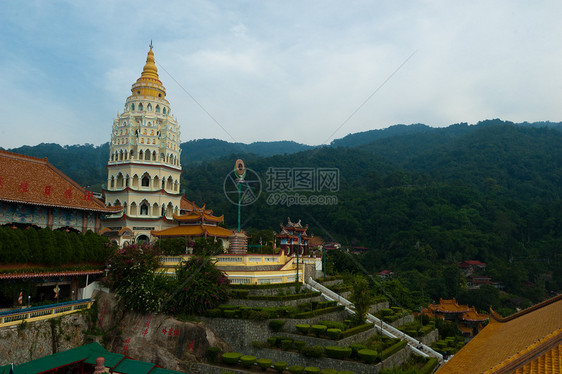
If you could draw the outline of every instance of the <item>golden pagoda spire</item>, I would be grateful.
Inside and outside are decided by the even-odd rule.
[[[143,69],[143,71],[140,78],[139,79],[147,78],[152,79],[159,81],[158,71],[156,66],[155,63],[154,54],[152,50],[153,46],[152,45],[152,41],[151,39],[150,48],[150,49],[147,56],[146,63]]]

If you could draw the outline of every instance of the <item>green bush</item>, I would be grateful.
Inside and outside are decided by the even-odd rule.
[[[357,353],[361,360],[362,360],[367,364],[371,364],[377,361],[378,356],[379,358],[378,352],[370,349],[362,349],[357,352]]]
[[[249,368],[255,364],[257,358],[256,356],[246,355],[241,357],[240,356],[240,361],[243,367],[248,368]]]
[[[283,320],[271,320],[269,323],[269,327],[273,332],[277,332],[281,331],[284,325],[285,325],[285,321]]]
[[[367,324],[360,325],[346,330],[342,332],[342,334],[341,338],[346,338],[353,335],[366,331],[374,327],[374,324],[370,323],[365,323]]]
[[[326,331],[327,336],[331,339],[333,340],[337,340],[341,338],[342,333],[341,329],[337,328],[328,328]]]
[[[267,320],[270,316],[269,312],[268,312],[264,310],[258,311],[254,310],[250,310],[248,314],[248,319],[253,320]]]
[[[327,326],[323,325],[312,325],[311,328],[312,332],[314,333],[316,337],[318,337],[326,332],[327,328]]]
[[[326,346],[325,349],[325,353],[328,357],[336,359],[345,359],[350,357],[352,353],[352,349],[348,347],[330,346]]]
[[[222,317],[222,310],[218,308],[212,308],[214,309],[209,309],[207,312],[207,316],[213,318],[218,318]]]
[[[226,318],[236,318],[238,314],[238,310],[235,310],[227,309],[223,311],[225,319]]]
[[[307,312],[303,312],[295,314],[295,318],[300,319],[305,319],[310,318],[324,314],[330,313],[343,310],[345,307],[342,305],[338,305],[330,307],[321,309],[317,309],[312,311]]]
[[[267,344],[268,342],[269,347],[274,348],[277,346],[277,342],[279,338],[277,337],[271,337],[267,339]]]
[[[245,299],[247,298],[249,294],[249,290],[239,289],[234,289],[236,290],[232,290],[232,294],[231,297],[237,299]]]
[[[239,314],[240,318],[247,319],[249,318],[249,315],[253,308],[245,306],[240,306],[239,310]]]
[[[272,366],[272,361],[271,359],[267,359],[261,358],[256,361],[257,365],[261,368],[262,371],[265,371]]]
[[[420,374],[431,374],[436,366],[438,365],[438,361],[437,358],[433,357],[431,357],[426,363],[419,371]]]
[[[315,374],[316,373],[320,373],[320,369],[317,367],[305,367],[304,369],[304,373],[311,373]]]
[[[222,361],[227,364],[229,365],[233,365],[237,364],[242,354],[235,352],[227,352],[229,353],[224,353],[222,356]]]
[[[381,356],[381,360],[384,360],[402,349],[407,345],[407,341],[401,341],[389,347],[382,351]]]
[[[314,346],[306,346],[302,348],[301,353],[303,355],[306,357],[318,358],[322,357],[324,352],[324,348],[322,346],[316,345]]]
[[[355,374],[351,371],[347,370],[342,370],[337,373],[339,374]]]
[[[280,362],[274,362],[273,365],[274,369],[279,373],[282,373],[285,369],[287,365],[287,363],[282,361],[278,361]]]
[[[306,335],[307,335],[309,330],[310,330],[310,324],[298,324],[294,326],[301,334]]]
[[[328,329],[333,328],[343,330],[346,328],[344,323],[335,321],[321,321],[316,324],[325,325],[326,325]]]
[[[218,347],[208,347],[207,352],[207,357],[209,361],[209,362],[214,363],[216,362],[219,352],[220,354],[221,349]]]
[[[301,365],[291,365],[287,370],[292,374],[299,374],[303,373],[304,367]]]
[[[382,317],[390,316],[394,314],[394,312],[393,310],[389,308],[390,309],[382,309],[381,308],[380,313]]]
[[[337,374],[337,370],[333,369],[322,369],[320,372],[320,374]]]
[[[359,343],[355,343],[348,346],[352,349],[352,357],[356,358],[360,357],[358,355],[358,351],[367,348],[365,345]]]
[[[281,349],[286,350],[287,350],[291,349],[293,342],[293,340],[291,339],[282,339],[281,342]]]
[[[293,343],[296,349],[300,352],[306,344],[306,342],[304,341],[299,340],[295,340]]]

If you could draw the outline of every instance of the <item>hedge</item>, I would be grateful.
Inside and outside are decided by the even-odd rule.
[[[355,374],[351,371],[347,370],[342,370],[337,373],[339,374]]]
[[[300,294],[282,295],[249,295],[245,298],[250,300],[273,301],[287,301],[303,299],[315,297],[321,295],[321,292],[313,291],[315,292],[309,292]]]
[[[285,369],[287,365],[287,363],[282,361],[278,361],[280,362],[274,362],[273,365],[274,368],[277,372],[282,373]]]
[[[357,352],[359,357],[367,364],[371,364],[375,362],[376,362],[377,358],[379,357],[378,352],[370,349],[362,349]]]
[[[281,331],[284,325],[285,325],[285,321],[283,320],[271,320],[269,323],[269,327],[273,332],[277,332]]]
[[[327,328],[327,326],[323,325],[312,325],[311,328],[312,332],[318,337],[326,332]]]
[[[303,373],[304,367],[301,365],[292,365],[294,366],[290,366],[287,370],[292,374],[299,374]]]
[[[277,346],[277,342],[279,338],[277,337],[269,337],[267,340],[268,345],[272,348],[276,347]]]
[[[259,358],[256,362],[258,366],[263,370],[261,371],[265,371],[272,366],[272,360],[270,359]]]
[[[342,330],[338,328],[330,328],[326,330],[326,333],[329,338],[333,340],[339,340],[342,334]]]
[[[350,357],[352,353],[352,349],[348,347],[330,346],[326,346],[325,349],[325,353],[328,357],[336,359],[345,359]]]
[[[320,374],[337,374],[337,370],[335,369],[322,369],[320,372]]]
[[[221,349],[218,347],[208,347],[207,352],[207,356],[208,358],[211,363],[215,363],[219,353],[220,353]]]
[[[313,311],[297,313],[294,318],[300,319],[304,319],[314,317],[320,315],[329,313],[337,311],[344,310],[345,306],[332,306],[334,307],[330,307],[319,309],[313,310]]]
[[[335,329],[345,330],[346,329],[345,324],[341,322],[331,321],[321,321],[316,324],[322,325],[326,325],[330,330],[330,328]]]
[[[320,369],[317,367],[305,367],[304,369],[304,373],[312,373],[310,374],[320,373]]]
[[[297,286],[299,287],[303,285],[299,282],[294,282],[290,283],[268,284],[251,285],[245,284],[230,284],[229,286],[232,290],[239,289],[263,289],[284,288]]]
[[[218,308],[213,308],[215,309],[209,309],[207,312],[207,316],[210,317],[218,318],[222,317],[222,310]]]
[[[426,363],[419,371],[420,374],[431,374],[436,366],[437,366],[438,362],[437,358],[433,357],[431,357]]]
[[[299,340],[295,340],[293,343],[295,347],[299,352],[306,346],[306,342],[304,341]]]
[[[316,345],[314,346],[306,346],[302,348],[301,353],[303,356],[308,357],[319,358],[323,356],[324,352],[324,348],[322,346]]]
[[[282,339],[281,342],[281,349],[286,350],[292,349],[291,348],[293,343],[293,339]]]
[[[401,341],[397,343],[382,351],[381,354],[381,360],[384,360],[402,349],[407,345],[407,341]]]
[[[368,330],[372,328],[374,328],[374,324],[370,323],[365,323],[367,324],[360,325],[346,330],[342,332],[342,336],[341,337],[342,339]]]
[[[247,368],[251,367],[256,361],[257,357],[256,356],[247,355],[240,357],[240,359],[241,365]]]
[[[227,352],[229,353],[225,353],[222,355],[222,359],[226,364],[233,365],[237,364],[239,360],[242,355],[241,353],[233,352]]]
[[[359,343],[355,343],[348,346],[352,349],[352,357],[358,358],[358,351],[367,348],[365,345]]]
[[[296,324],[295,327],[301,334],[306,335],[311,327],[310,324]]]
[[[435,329],[435,327],[431,325],[425,325],[427,326],[423,326],[420,330],[420,335],[424,336]]]

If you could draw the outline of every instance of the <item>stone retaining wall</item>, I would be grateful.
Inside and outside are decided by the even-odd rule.
[[[235,305],[239,305],[251,307],[269,307],[292,306],[296,307],[299,304],[305,303],[313,301],[317,301],[321,302],[326,300],[321,296],[312,297],[294,300],[281,300],[283,301],[275,300],[262,300],[242,299],[238,299],[230,298],[229,304]]]
[[[397,328],[403,325],[414,321],[414,316],[411,314],[409,314],[390,323],[390,325]]]
[[[368,339],[372,336],[378,334],[377,329],[374,327],[370,329],[343,339],[338,340],[334,340],[323,338],[319,338],[312,336],[304,335],[295,333],[281,332],[271,335],[274,336],[280,336],[290,338],[294,340],[300,340],[305,341],[307,345],[314,346],[312,345],[329,346],[348,346],[352,344],[362,342]]]
[[[374,314],[382,309],[388,309],[389,307],[389,302],[387,301],[385,302],[383,302],[372,305],[369,310],[369,313],[374,315]]]

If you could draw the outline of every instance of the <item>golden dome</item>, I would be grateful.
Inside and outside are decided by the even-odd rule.
[[[165,90],[159,78],[154,56],[152,43],[151,41],[150,47],[144,67],[140,78],[138,78],[135,84],[133,84],[132,90],[133,94],[153,96],[163,98],[165,95]]]

